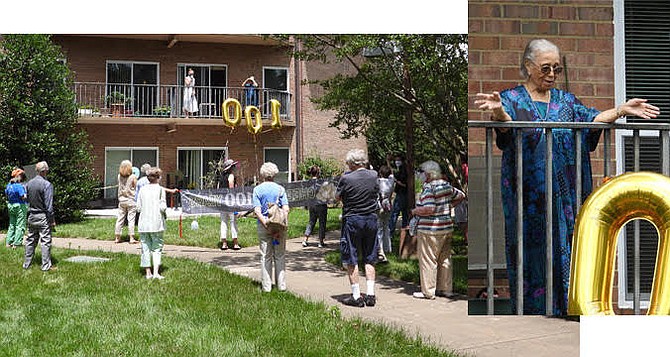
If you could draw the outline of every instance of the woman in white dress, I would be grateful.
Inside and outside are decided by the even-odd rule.
[[[189,115],[198,111],[198,105],[197,100],[195,96],[195,82],[194,73],[193,69],[189,68],[188,70],[188,74],[185,78],[184,82],[183,109],[187,119]]]

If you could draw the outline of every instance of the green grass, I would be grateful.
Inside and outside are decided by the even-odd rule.
[[[53,248],[53,256],[57,258],[58,271],[43,274],[35,264],[28,271],[21,268],[23,250],[5,250],[0,255],[0,303],[3,307],[0,319],[4,332],[0,345],[0,355],[13,356],[257,356],[351,356],[363,354],[369,356],[457,356],[387,327],[358,320],[343,320],[338,306],[305,301],[289,293],[261,293],[256,282],[231,274],[216,266],[185,259],[165,258],[163,270],[167,278],[162,281],[148,281],[143,278],[138,256],[103,252],[86,252],[86,254],[111,258],[107,263],[73,263],[65,261],[68,256],[78,255],[79,251]]]
[[[202,216],[197,218],[199,230],[191,230],[192,217],[183,217],[182,222],[182,238],[179,237],[179,220],[168,220],[164,236],[165,244],[193,246],[212,248],[220,247],[220,216]],[[54,234],[55,237],[73,237],[103,240],[114,240],[114,234],[115,218],[88,218],[81,222],[57,225],[57,230]],[[257,221],[253,215],[238,219],[238,239],[241,247],[258,246],[256,227]],[[308,221],[309,214],[307,210],[300,208],[292,208],[289,215],[289,229],[288,234],[290,238],[303,236],[305,227]],[[328,213],[327,230],[336,230],[340,228],[339,216],[342,208],[331,208]],[[122,240],[128,241],[127,228],[123,228]],[[136,240],[140,235],[136,234]]]
[[[396,233],[392,240],[392,252],[385,255],[389,261],[387,264],[376,264],[376,273],[380,275],[389,277],[393,279],[416,283],[420,283],[418,260],[414,259],[400,259],[396,253],[399,249],[399,237]],[[462,253],[467,254],[467,248],[464,244],[462,235],[456,230],[452,239],[453,253],[452,257],[453,277],[453,289],[455,293],[463,294],[467,294],[467,256]],[[325,254],[325,260],[330,263],[336,265],[341,265],[341,257],[339,251],[331,251]]]

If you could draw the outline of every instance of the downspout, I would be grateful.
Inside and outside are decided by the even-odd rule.
[[[295,96],[295,110],[296,132],[296,167],[297,169],[297,164],[303,160],[303,134],[301,112],[302,105],[301,88],[302,75],[301,74],[301,67],[302,61],[294,57],[295,79],[295,88],[294,92]],[[300,51],[302,47],[300,40],[296,39],[294,46],[296,51]],[[296,180],[298,178],[296,173]]]

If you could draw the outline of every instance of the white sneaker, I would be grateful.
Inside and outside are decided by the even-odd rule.
[[[161,280],[165,278],[165,277],[159,274],[155,274],[154,276],[153,274],[153,279],[156,279]]]
[[[147,274],[145,277],[147,280],[151,279],[154,277],[150,274]]]
[[[421,299],[428,299],[432,300],[436,298],[434,297],[429,297],[425,296],[422,292],[414,292],[413,295],[414,298]]]

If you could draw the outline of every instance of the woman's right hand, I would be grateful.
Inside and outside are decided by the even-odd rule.
[[[475,105],[479,105],[479,109],[486,110],[491,110],[493,113],[492,121],[493,120],[505,122],[506,121],[511,121],[511,117],[504,111],[501,100],[500,93],[494,90],[491,94],[483,93],[477,93],[476,98],[474,102]]]

